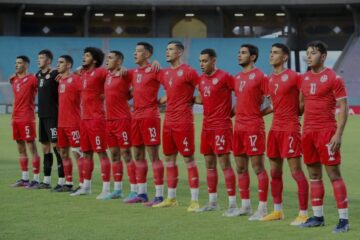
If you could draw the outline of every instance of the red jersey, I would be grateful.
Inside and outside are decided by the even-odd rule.
[[[81,119],[105,119],[104,102],[104,85],[105,81],[108,71],[104,68],[95,68],[89,71],[84,71],[81,76],[82,83],[81,98],[82,109]]]
[[[160,116],[157,98],[160,85],[159,77],[159,73],[152,71],[150,64],[142,68],[138,68],[129,72],[132,80],[133,92],[134,109],[133,116],[135,119],[146,118],[159,118]]]
[[[125,119],[130,119],[131,117],[130,108],[128,102],[130,96],[130,92],[131,80],[130,76],[117,76],[111,73],[108,73],[105,83],[104,88],[106,108],[106,120]]]
[[[37,91],[37,78],[32,74],[28,74],[21,78],[17,76],[12,79],[10,83],[11,83],[14,96],[13,107],[12,117],[13,121],[22,122],[35,121],[35,98]]]
[[[265,131],[265,126],[261,111],[261,105],[266,94],[267,90],[268,78],[259,68],[255,68],[247,72],[241,72],[235,76],[235,81],[236,109],[236,114],[235,129],[241,131]]]
[[[332,69],[327,68],[319,73],[314,73],[310,71],[302,75],[302,80],[301,91],[304,96],[305,105],[304,116],[304,131],[321,130],[337,127],[335,116],[336,104],[336,100],[347,97],[345,86],[343,80]]]
[[[193,113],[192,109],[193,101],[193,96],[196,85],[199,77],[196,71],[188,65],[183,64],[178,67],[174,69],[170,67],[162,71],[160,80],[163,85],[165,89],[167,98],[165,118],[165,123],[193,123]]]
[[[225,71],[221,70],[216,70],[216,72],[211,76],[204,74],[200,76],[198,88],[203,100],[204,115],[203,124],[203,129],[206,130],[225,129],[232,128],[232,123],[230,118],[232,106],[232,95],[231,95],[233,88],[233,77]]]
[[[300,132],[299,111],[299,95],[301,84],[301,80],[299,74],[289,69],[285,69],[282,73],[278,74],[273,73],[269,79],[268,88],[268,92],[267,92],[271,99],[273,107],[273,119],[272,123],[271,130],[278,131],[293,131]]]
[[[59,81],[58,89],[59,97],[59,106],[58,123],[58,127],[79,127],[80,119],[80,103],[81,89],[82,87],[80,77],[75,74],[71,74],[70,76],[62,78]]]

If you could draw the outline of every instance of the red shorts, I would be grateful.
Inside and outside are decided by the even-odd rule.
[[[163,151],[165,155],[170,155],[175,154],[179,152],[184,156],[190,156],[194,154],[194,148],[195,150],[194,141],[194,124],[167,124],[165,123],[163,127],[162,137],[163,141]]]
[[[270,130],[267,141],[267,156],[270,158],[291,158],[300,157],[301,155],[301,136],[299,132],[280,131],[276,131]]]
[[[99,119],[84,119],[86,120],[81,120],[80,134],[81,142],[81,150],[84,152],[91,151],[98,152],[102,152],[106,151],[107,147],[106,136],[106,124],[105,120]]]
[[[36,139],[36,130],[35,123],[34,121],[22,122],[17,122],[13,121],[12,124],[13,136],[13,140],[33,141]]]
[[[233,151],[235,156],[243,155],[252,156],[260,155],[264,154],[265,150],[265,131],[243,131],[235,130],[234,132]]]
[[[147,145],[145,146],[159,145],[160,143],[160,118],[144,118],[142,119],[132,119],[131,136],[132,141],[132,145],[134,146]]]
[[[129,119],[120,119],[118,120],[107,120],[106,125],[107,137],[107,141],[108,147],[112,147],[129,148],[131,147],[131,120]]]
[[[316,131],[303,133],[302,138],[302,144],[304,160],[305,164],[313,164],[319,162],[324,165],[337,165],[341,163],[341,158],[340,151],[335,152],[331,152],[328,144],[335,133],[337,129],[330,129],[332,130]]]
[[[201,145],[200,149],[202,154],[206,155],[211,154],[217,154],[217,155],[230,153],[232,149],[232,129],[219,129],[217,130],[202,130],[201,137]]]
[[[57,146],[60,148],[69,148],[67,147],[79,148],[80,146],[80,132],[79,127],[58,127],[57,130]]]

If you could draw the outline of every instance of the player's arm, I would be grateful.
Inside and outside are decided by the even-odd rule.
[[[264,97],[264,98],[261,108],[261,112],[262,116],[265,116],[273,112],[273,108],[272,103],[270,97]]]
[[[15,72],[14,74],[11,75],[9,79],[9,82],[12,83],[12,82],[16,77],[17,76]]]
[[[166,95],[161,97],[158,99],[158,104],[161,105],[166,103],[167,101],[167,96]]]
[[[347,121],[348,115],[348,106],[347,99],[345,98],[340,98],[342,99],[338,99],[337,102],[339,107],[339,111],[337,125],[337,129],[333,137],[331,138],[330,143],[331,151],[335,152],[339,150],[341,145],[341,140],[345,126]]]
[[[201,95],[197,95],[199,96],[194,96],[193,101],[194,104],[198,104],[202,105],[203,103],[203,101]]]
[[[304,112],[304,97],[302,93],[300,91],[299,98],[299,116],[302,116]]]

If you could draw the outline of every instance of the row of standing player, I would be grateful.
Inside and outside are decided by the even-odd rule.
[[[340,174],[340,145],[347,114],[346,92],[343,82],[332,70],[324,67],[327,49],[323,42],[314,42],[308,45],[307,54],[310,71],[300,75],[284,67],[289,56],[289,49],[282,43],[273,44],[270,55],[270,64],[275,68],[270,78],[254,66],[258,56],[258,47],[246,43],[240,47],[238,58],[243,70],[234,77],[216,67],[216,52],[211,49],[204,49],[200,55],[200,65],[203,73],[200,77],[190,66],[181,63],[184,47],[181,42],[173,41],[167,45],[166,58],[171,67],[159,71],[149,64],[153,49],[150,44],[143,42],[138,43],[134,54],[135,62],[139,67],[133,70],[127,70],[121,66],[124,58],[121,52],[111,51],[107,56],[107,69],[100,67],[105,56],[100,49],[89,47],[84,50],[83,67],[75,74],[71,74],[72,58],[65,54],[58,59],[58,76],[51,78],[51,72],[44,76],[43,82],[26,73],[28,58],[19,55],[16,62],[17,75],[11,80],[15,96],[13,119],[14,138],[23,151],[26,140],[35,149],[34,141],[35,133],[33,103],[25,105],[26,111],[20,111],[21,102],[33,100],[38,87],[50,80],[58,81],[59,103],[58,144],[64,165],[66,182],[60,191],[69,191],[72,187],[72,167],[68,149],[72,146],[76,153],[81,186],[70,195],[77,196],[91,193],[91,179],[93,168],[92,154],[96,151],[100,157],[103,189],[98,199],[122,198],[122,179],[123,167],[120,156],[125,160],[131,188],[130,194],[124,201],[128,203],[144,202],[146,206],[157,207],[177,206],[176,195],[178,172],[176,157],[179,151],[187,166],[189,183],[191,191],[191,201],[188,211],[204,212],[218,209],[217,198],[217,184],[218,178],[216,164],[218,159],[224,174],[230,207],[224,212],[224,216],[251,215],[249,220],[269,221],[283,219],[282,200],[282,169],[283,159],[287,158],[291,172],[298,186],[299,216],[290,224],[307,227],[324,225],[323,210],[324,189],[321,172],[324,165],[333,185],[335,198],[338,205],[340,220],[334,231],[341,232],[349,230],[346,188]],[[194,160],[194,130],[192,108],[193,103],[204,104],[204,116],[200,147],[206,161],[209,202],[200,208],[198,202],[198,191],[199,183],[197,166]],[[267,195],[269,180],[264,167],[265,131],[263,116],[272,112],[274,116],[272,126],[268,136],[267,151],[271,167],[271,192],[274,199],[274,211],[267,215]],[[249,159],[258,178],[259,206],[253,215],[250,205],[248,164]],[[163,198],[164,167],[158,153],[160,141],[160,117],[158,109],[158,103],[167,105],[163,127],[163,150],[165,155],[168,196]],[[156,192],[154,200],[148,201],[146,179],[148,168],[145,158],[145,149],[152,163]],[[314,217],[307,218],[308,183],[301,167],[301,157],[302,149],[305,163],[309,171],[311,194]],[[20,151],[20,160],[23,176],[15,185],[19,186],[26,185],[28,180],[26,152]],[[241,200],[241,208],[236,205],[236,178],[229,159],[231,150],[234,154]],[[259,109],[264,96],[270,98],[272,105],[264,109]],[[304,133],[301,137],[299,117],[305,109]],[[340,118],[337,126],[334,113],[337,101],[340,107]],[[166,95],[158,100],[157,95],[160,84],[164,85]],[[39,158],[35,153],[33,162],[35,176],[39,166]],[[234,90],[236,97],[236,108],[231,110],[231,94]],[[110,175],[112,167],[114,182],[114,191],[110,193]],[[128,100],[134,97],[134,112],[130,113]],[[39,58],[44,54],[50,67],[52,57],[40,51]],[[231,115],[236,115],[234,131],[232,131]],[[112,165],[106,153],[106,147],[110,147]],[[193,97],[196,86],[201,95]],[[134,161],[130,150],[130,145],[134,150]],[[25,93],[21,91],[26,83]],[[103,103],[105,97],[106,112]],[[40,139],[42,125],[40,121]]]

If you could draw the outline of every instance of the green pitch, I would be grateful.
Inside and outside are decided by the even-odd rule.
[[[191,240],[200,239],[277,239],[304,239],[308,240],[319,239],[360,239],[360,189],[359,185],[360,161],[360,147],[359,143],[360,129],[360,117],[350,117],[343,139],[342,151],[343,157],[342,171],[344,179],[347,183],[350,207],[350,217],[351,229],[349,233],[335,235],[330,232],[337,222],[338,215],[330,183],[325,175],[324,180],[326,188],[325,203],[325,227],[313,229],[301,229],[288,225],[298,213],[297,205],[296,186],[289,173],[288,167],[284,163],[284,202],[285,220],[265,223],[259,222],[249,222],[246,217],[226,218],[221,215],[227,207],[227,199],[222,172],[219,171],[219,182],[218,193],[222,211],[200,214],[186,212],[190,197],[187,180],[187,173],[181,158],[178,159],[180,176],[177,195],[180,205],[174,208],[166,209],[149,209],[139,205],[125,205],[120,200],[104,201],[94,200],[101,189],[101,181],[98,158],[95,159],[95,166],[93,181],[93,195],[83,197],[71,197],[64,193],[52,193],[46,190],[13,189],[8,186],[20,178],[16,145],[11,139],[10,115],[0,115],[0,239],[34,239],[38,240],[53,239],[59,240],[64,239],[84,240],[95,239],[114,239],[121,240],[128,239],[141,240],[150,239],[155,240],[164,239],[168,240],[183,239]],[[204,204],[208,200],[205,171],[203,159],[199,152],[199,140],[202,119],[199,114],[196,118],[196,158],[200,173],[200,204]],[[257,205],[257,180],[251,172],[251,194],[253,210]],[[148,184],[149,196],[154,197],[151,173],[151,168],[149,168]],[[55,186],[57,179],[57,173],[54,166],[52,182]],[[125,176],[124,186],[126,195],[129,191],[129,186]],[[272,210],[272,201],[269,193],[269,210]],[[76,164],[74,164],[75,184],[77,180]],[[270,117],[266,120],[268,128],[270,123]],[[42,152],[39,144],[38,151]]]

